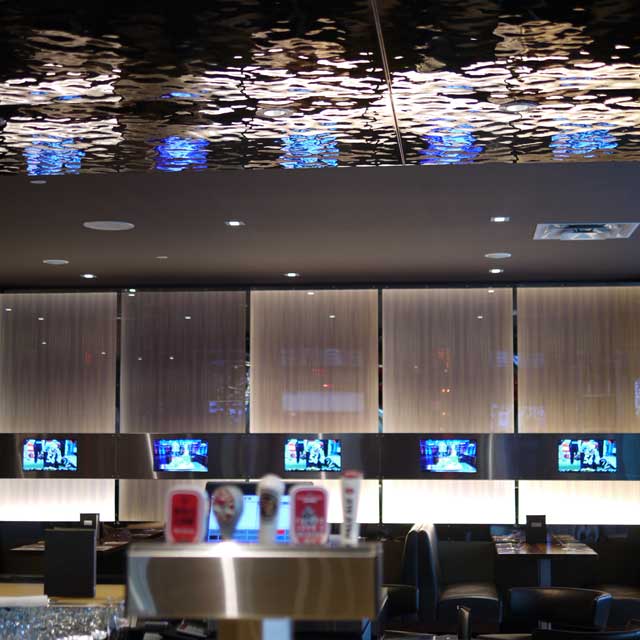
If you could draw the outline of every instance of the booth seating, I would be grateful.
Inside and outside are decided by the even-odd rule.
[[[443,572],[438,537],[435,524],[422,524],[414,527],[417,538],[417,577],[419,612],[420,624],[430,631],[441,633],[454,632],[457,624],[457,606],[465,606],[472,610],[473,629],[477,632],[490,632],[499,630],[501,608],[500,599],[496,588],[494,568],[495,556],[494,548],[491,542],[473,542],[455,543],[455,552],[448,554],[449,571]]]
[[[538,630],[533,633],[532,640],[640,640],[640,627],[636,626],[631,628],[615,631],[583,632],[556,630]]]
[[[512,631],[508,633],[488,634],[478,636],[483,640],[529,640],[536,637],[540,623],[544,623],[560,627],[573,633],[585,631],[591,632],[603,630],[607,625],[612,599],[609,593],[586,589],[561,587],[510,588],[506,601],[504,626]],[[564,637],[574,638],[574,635]]]

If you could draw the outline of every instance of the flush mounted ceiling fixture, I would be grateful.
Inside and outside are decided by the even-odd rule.
[[[44,259],[42,262],[45,264],[55,266],[61,266],[69,264],[69,261],[65,259]]]
[[[500,268],[493,268],[489,270],[489,273],[494,274],[499,274],[504,272],[504,270]]]
[[[95,279],[98,277],[94,274],[88,273],[83,273],[85,274],[81,274],[81,277],[85,279]]]
[[[226,220],[224,225],[231,227],[240,227],[245,226],[245,222],[240,220]]]
[[[300,273],[296,272],[287,272],[283,274],[285,277],[292,278],[296,278],[300,276]]]
[[[617,223],[601,223],[597,222],[579,223],[547,223],[537,224],[534,236],[534,240],[556,240],[571,241],[594,240],[606,240],[625,239],[630,238],[640,224],[635,222]]]
[[[83,226],[88,229],[100,231],[127,231],[132,229],[136,226],[132,223],[123,221],[106,221],[87,221],[83,223]]]
[[[512,254],[507,252],[497,252],[495,253],[491,253],[485,254],[484,258],[493,259],[507,259],[512,257]]]
[[[508,216],[492,216],[490,220],[495,223],[505,223],[510,221],[510,217]]]

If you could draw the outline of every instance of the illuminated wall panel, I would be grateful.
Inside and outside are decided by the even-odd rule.
[[[165,496],[170,489],[176,486],[193,486],[204,490],[208,480],[121,480],[119,484],[119,516],[121,520],[146,521],[154,521],[163,522],[165,518],[164,512],[165,506]]]
[[[526,515],[546,514],[547,524],[607,524],[640,525],[640,510],[638,506],[640,499],[640,482],[634,481],[519,481],[519,522],[526,523]]]
[[[133,296],[123,295],[122,306],[121,423],[121,432],[245,432],[246,358],[246,292],[197,292],[138,292]]]
[[[640,428],[640,287],[556,287],[552,288],[518,288],[518,346],[519,354],[518,387],[519,431],[527,432],[638,432]]]
[[[185,484],[199,487],[204,489],[207,481],[195,480],[182,481],[178,480],[121,480],[120,485],[120,519],[125,520],[139,520],[164,521],[164,503],[166,492],[172,487]],[[362,484],[358,517],[359,521],[374,523],[379,521],[379,493],[377,480],[365,480]],[[314,480],[313,484],[326,487],[330,494],[329,511],[329,518],[331,522],[342,522],[342,512],[340,486],[340,480],[330,480],[322,481]]]
[[[378,353],[377,290],[349,291],[319,290],[315,291],[254,291],[251,295],[251,432],[376,432],[378,423]]]
[[[386,432],[513,432],[513,364],[512,289],[476,289],[383,290],[383,427]]]
[[[6,293],[0,295],[0,432],[115,432],[116,337],[116,293]]]
[[[515,521],[514,481],[510,481],[422,480],[384,480],[383,485],[383,523],[415,523],[420,522],[462,524],[509,524]]]
[[[1,520],[6,521],[79,521],[80,513],[100,513],[101,521],[113,521],[115,517],[115,484],[114,480],[78,479],[0,479],[0,488]]]

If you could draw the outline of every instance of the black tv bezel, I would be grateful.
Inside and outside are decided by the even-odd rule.
[[[176,474],[183,475],[192,474],[198,477],[205,477],[209,472],[209,440],[206,438],[180,437],[176,438],[154,438],[152,440],[153,470],[154,473],[165,474]],[[206,443],[207,447],[207,462],[206,469],[202,471],[192,470],[194,469],[177,470],[173,469],[169,470],[157,468],[155,450],[156,442],[160,442],[162,441],[172,442],[175,441],[198,441]]]
[[[283,446],[283,455],[282,459],[283,463],[283,472],[286,474],[292,473],[293,474],[341,474],[343,469],[342,458],[343,460],[343,444],[341,438],[320,438],[316,437],[312,438],[304,437],[286,437]],[[302,470],[286,468],[286,454],[288,443],[292,440],[298,441],[313,440],[319,440],[328,442],[332,440],[340,444],[340,468],[336,470],[306,469]]]
[[[439,477],[444,476],[448,476],[453,478],[458,477],[477,477],[480,471],[478,462],[479,454],[478,439],[471,437],[460,437],[426,438],[420,437],[418,441],[418,463],[421,474],[431,474]],[[432,442],[442,442],[461,441],[474,442],[476,447],[475,464],[475,471],[471,472],[467,471],[453,471],[449,470],[445,471],[438,471],[422,468],[422,462],[420,454],[420,449],[423,445],[423,443]]]
[[[80,465],[80,457],[78,452],[79,448],[79,442],[77,438],[64,437],[58,437],[56,433],[48,435],[51,437],[24,437],[22,441],[21,452],[21,471],[25,474],[47,474],[62,475],[71,474],[74,478],[78,472]],[[32,440],[34,441],[38,440],[49,441],[55,440],[64,441],[70,441],[75,443],[76,451],[76,462],[75,469],[52,469],[48,468],[38,469],[25,469],[24,464],[24,449],[27,442]]]
[[[580,437],[563,437],[558,439],[556,443],[555,454],[555,468],[556,472],[560,477],[570,479],[598,478],[603,479],[618,475],[620,471],[620,466],[619,443],[618,438],[612,437],[602,437],[598,438],[589,436],[585,437],[584,434],[574,434]],[[563,442],[568,440],[574,440],[578,441],[591,440],[609,440],[615,443],[616,449],[616,467],[615,471],[597,471],[593,472],[581,471],[561,471],[559,465],[559,449]]]

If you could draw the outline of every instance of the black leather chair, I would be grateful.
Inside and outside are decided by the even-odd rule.
[[[387,596],[387,600],[384,613],[386,622],[411,622],[417,617],[418,607],[418,581],[417,574],[418,552],[418,537],[415,525],[407,534],[404,541],[399,578],[397,582],[385,582],[383,586]]]
[[[604,629],[607,623],[612,599],[610,594],[594,590],[562,587],[550,588],[513,588],[508,591],[505,615],[505,626],[512,632],[478,636],[483,640],[525,640],[535,637],[539,623],[543,622],[562,628],[570,633],[594,632]],[[575,636],[562,636],[566,638]]]
[[[472,622],[474,631],[495,631],[499,629],[501,606],[496,587],[492,580],[493,576],[489,575],[485,576],[486,580],[462,581],[446,584],[444,580],[440,562],[439,546],[436,528],[434,524],[422,524],[414,528],[417,535],[418,566],[417,584],[418,588],[419,618],[421,623],[436,632],[454,632],[457,624],[457,606],[465,606],[471,610]],[[487,541],[485,551],[493,556],[493,546]],[[473,562],[473,557],[469,557],[469,562]],[[459,543],[463,545],[471,543]]]
[[[626,629],[614,631],[581,632],[561,630],[537,630],[532,635],[532,640],[640,640],[640,626]]]

